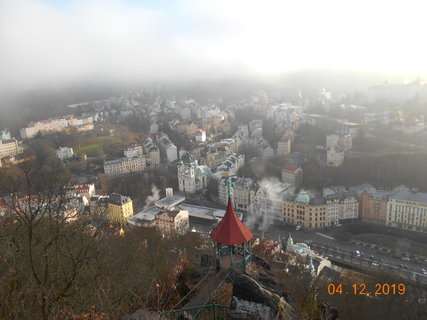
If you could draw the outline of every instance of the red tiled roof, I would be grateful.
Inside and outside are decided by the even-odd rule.
[[[293,166],[284,166],[282,170],[285,171],[290,171],[294,172],[300,168]]]
[[[253,236],[253,233],[240,221],[235,212],[232,205],[231,197],[228,198],[228,203],[226,212],[223,218],[217,226],[211,231],[210,236],[215,243],[220,243],[226,245],[232,245],[244,243],[248,242]]]

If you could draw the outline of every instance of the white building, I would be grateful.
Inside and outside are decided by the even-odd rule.
[[[30,122],[26,127],[21,129],[20,132],[22,139],[32,138],[40,132],[44,133],[52,131],[54,132],[64,130],[65,128],[72,127],[76,128],[79,131],[89,131],[94,129],[92,116],[80,117],[76,117],[72,115],[62,117],[58,118],[53,118],[41,121],[35,122]]]
[[[284,166],[282,169],[282,182],[284,183],[288,183],[297,187],[301,186],[303,179],[303,172],[302,168],[297,167],[293,166]]]
[[[135,157],[143,155],[143,150],[141,145],[134,144],[124,149],[124,156],[128,158]]]
[[[164,134],[158,138],[160,147],[164,152],[166,156],[167,162],[170,163],[178,159],[178,155],[177,148],[170,140],[169,137],[165,134]]]
[[[202,129],[198,129],[200,130],[197,130],[195,137],[196,142],[201,142],[201,143],[206,141],[206,131]]]
[[[329,166],[338,167],[344,164],[344,149],[337,145],[334,145],[333,147],[328,150],[327,151],[327,165]]]
[[[253,120],[249,122],[248,126],[251,137],[262,137],[262,133],[263,121],[261,120]]]
[[[0,159],[5,157],[12,156],[16,155],[22,152],[17,140],[13,138],[9,139],[5,139],[7,140],[0,139]]]
[[[227,183],[228,179],[231,179],[232,196],[232,200],[234,209],[240,211],[245,212],[249,211],[250,205],[251,196],[251,192],[256,186],[255,182],[250,178],[245,178],[234,176],[223,176],[219,179],[218,186],[218,203],[223,205],[227,205],[228,198],[227,187]]]
[[[193,194],[206,188],[208,184],[208,177],[211,171],[209,167],[204,165],[198,165],[197,159],[188,163],[184,163],[180,161],[177,166],[178,172],[178,182],[180,191]]]
[[[404,186],[400,186],[393,189],[387,203],[387,214],[386,225],[392,227],[417,231],[427,232],[427,193],[418,192],[414,193],[411,190]]]
[[[353,194],[349,192],[343,187],[328,187],[323,189],[323,196],[325,199],[327,206],[327,226],[335,225],[343,221],[348,220],[353,220],[358,218],[359,214],[359,201],[357,197]]]
[[[340,139],[339,135],[333,134],[326,136],[326,148],[329,149],[331,148],[338,143]]]
[[[112,160],[108,160],[104,161],[104,171],[106,175],[127,174],[125,173],[136,172],[141,171],[145,169],[146,165],[144,156],[137,156],[135,157],[123,158]]]
[[[152,123],[150,126],[150,134],[158,134],[158,131],[159,127],[157,123]]]
[[[56,155],[59,159],[64,160],[72,158],[74,154],[73,152],[73,148],[69,147],[61,147],[56,150]]]
[[[291,139],[288,137],[284,137],[278,142],[277,149],[277,154],[280,155],[286,155],[291,153]]]
[[[216,169],[217,172],[221,172],[231,174],[237,174],[238,170],[244,166],[245,164],[245,156],[242,154],[237,154],[233,153],[233,154],[228,155],[225,159]]]

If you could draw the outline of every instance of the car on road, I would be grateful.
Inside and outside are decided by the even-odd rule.
[[[359,250],[355,250],[355,254],[357,257],[361,257],[361,252]]]
[[[378,266],[380,265],[376,262],[372,262],[372,264],[370,265],[374,266]]]
[[[399,266],[401,269],[408,270],[408,267],[404,264],[399,264]]]
[[[427,275],[427,270],[423,268],[421,268],[421,272],[425,275]]]

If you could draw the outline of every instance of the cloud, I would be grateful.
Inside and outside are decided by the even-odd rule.
[[[244,73],[271,72],[315,66],[326,67],[341,67],[398,71],[427,71],[423,63],[427,50],[423,41],[423,5],[412,0],[401,4],[366,0],[346,2],[336,0],[314,1],[286,1],[270,0],[262,1],[225,0],[207,1],[186,0],[182,1],[80,0],[69,1],[59,7],[48,3],[53,0],[0,0],[0,87],[32,87],[42,84],[52,85],[84,81],[101,82],[110,80],[128,82],[157,80],[184,81],[190,79],[220,77]]]

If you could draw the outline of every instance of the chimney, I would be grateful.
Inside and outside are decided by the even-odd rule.
[[[167,188],[165,189],[166,193],[166,197],[170,199],[173,198],[173,188]]]

